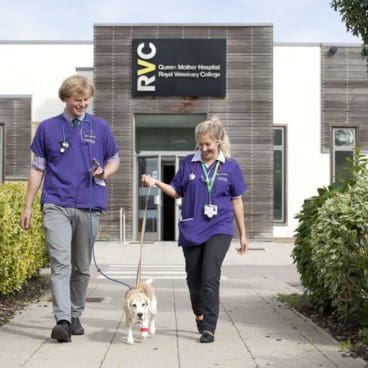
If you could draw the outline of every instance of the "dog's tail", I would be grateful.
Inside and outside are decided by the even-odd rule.
[[[152,285],[153,281],[155,280],[151,278],[152,279],[148,279],[143,282],[146,284]]]

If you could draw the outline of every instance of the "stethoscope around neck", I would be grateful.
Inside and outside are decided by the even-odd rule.
[[[62,138],[62,142],[61,142],[59,151],[62,155],[63,154],[69,149],[70,145],[68,141],[67,142],[66,137],[64,125],[64,119],[65,121],[64,115],[61,120]],[[85,115],[79,126],[80,132],[80,137],[82,142],[85,143],[90,143],[84,139],[82,134],[83,132],[83,126],[84,124],[88,124],[90,129],[90,136],[92,136],[92,128],[91,124],[87,119],[86,121],[87,114],[85,114]]]

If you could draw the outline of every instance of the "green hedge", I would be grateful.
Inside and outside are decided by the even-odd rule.
[[[331,305],[331,300],[329,296],[328,291],[324,286],[323,282],[318,276],[319,270],[312,256],[314,249],[318,246],[312,238],[312,227],[317,221],[320,209],[328,199],[333,197],[337,191],[342,190],[333,185],[318,189],[318,195],[304,201],[303,207],[296,217],[299,221],[299,225],[296,231],[295,238],[295,245],[293,249],[292,255],[301,279],[302,284],[306,292],[314,305],[323,311],[330,309]]]
[[[320,209],[315,222],[311,228],[311,235],[312,241],[315,245],[312,252],[312,260],[317,270],[316,276],[320,284],[322,283],[328,294],[331,301],[331,306],[340,318],[356,319],[365,325],[368,321],[368,202],[368,177],[363,177],[358,179],[354,186],[341,193],[336,193],[334,197],[328,199]]]
[[[323,311],[337,314],[340,319],[354,319],[358,321],[364,326],[368,325],[368,173],[366,168],[367,160],[356,150],[350,178],[343,185],[333,185],[318,190],[319,195],[305,201],[302,210],[297,216],[299,223],[296,233],[295,246],[293,250],[293,257],[300,275],[306,294],[314,305]]]
[[[0,294],[8,294],[20,289],[26,280],[37,274],[38,270],[46,265],[48,261],[46,248],[42,226],[42,216],[38,196],[34,201],[31,227],[28,231],[24,231],[20,225],[26,190],[25,183],[20,182],[16,183],[7,183],[0,185]]]

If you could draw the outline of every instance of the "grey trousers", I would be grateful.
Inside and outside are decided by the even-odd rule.
[[[183,251],[185,259],[185,264],[187,276],[187,282],[193,311],[196,316],[203,315],[204,329],[214,333],[216,329],[219,312],[219,298],[221,271],[221,267],[226,254],[230,246],[232,236],[221,234],[214,236],[204,243],[200,245],[187,246],[183,246]]]
[[[43,205],[43,220],[45,236],[51,267],[51,282],[53,301],[53,311],[56,321],[64,320],[71,321],[71,317],[80,317],[85,307],[85,298],[90,276],[89,270],[92,256],[92,249],[96,236],[101,211],[92,211],[92,231],[91,226],[90,214],[88,210],[62,207],[53,204],[47,203]]]

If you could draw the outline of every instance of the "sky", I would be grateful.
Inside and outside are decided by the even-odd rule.
[[[339,14],[332,9],[329,0],[179,0],[74,0],[0,0],[0,41],[24,40],[93,41],[93,25],[104,23],[110,24],[163,23],[186,23],[255,24],[264,23],[273,25],[274,35],[274,42],[348,43],[361,43],[360,39],[347,32]]]

